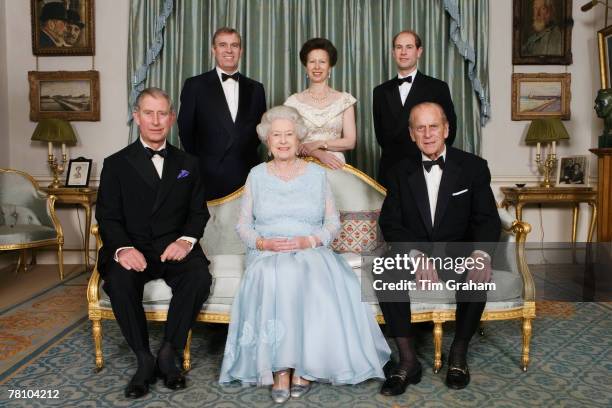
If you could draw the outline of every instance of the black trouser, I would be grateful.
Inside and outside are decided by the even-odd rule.
[[[158,263],[152,267],[149,260],[147,269],[142,272],[136,272],[124,269],[120,264],[114,261],[110,261],[104,273],[104,289],[110,298],[115,317],[127,342],[134,352],[150,350],[146,319],[142,303],[144,284],[151,280],[162,278],[172,290],[173,295],[169,307],[165,330],[164,341],[170,342],[176,350],[184,348],[188,334],[204,302],[209,295],[212,278],[208,270],[208,266],[204,258],[192,256],[181,262],[162,264]]]
[[[455,294],[456,304],[456,331],[455,338],[469,341],[477,329],[486,303],[487,291],[472,291],[456,290]],[[410,337],[414,335],[411,319],[410,298],[409,292],[405,292],[395,297],[396,302],[386,302],[380,301],[379,304],[385,320],[388,337]],[[465,282],[468,273],[459,275],[451,270],[443,270],[438,272],[439,282],[443,283],[452,279],[459,283]],[[410,275],[403,272],[387,272],[380,275],[385,282],[398,282],[404,279],[414,280],[415,274]],[[433,299],[428,301],[434,303]]]
[[[386,323],[387,333],[388,337],[410,337],[414,335],[411,318],[410,302],[381,302],[380,305]],[[455,337],[459,339],[468,340],[472,337],[478,327],[486,302],[458,302],[456,309],[456,330]]]

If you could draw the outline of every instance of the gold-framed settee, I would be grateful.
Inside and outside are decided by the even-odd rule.
[[[233,297],[238,288],[244,267],[245,249],[234,228],[237,222],[242,188],[228,196],[207,203],[211,216],[200,244],[211,262],[209,268],[213,278],[211,294],[197,317],[197,322],[228,323]],[[526,371],[529,363],[530,342],[532,330],[531,322],[535,317],[535,292],[533,280],[525,259],[524,245],[531,228],[529,224],[514,219],[507,210],[499,208],[504,230],[500,240],[513,242],[507,247],[511,252],[508,256],[510,273],[494,270],[493,279],[503,280],[510,289],[509,294],[488,302],[482,317],[482,321],[521,319],[522,341],[521,368]],[[378,213],[385,196],[385,189],[364,173],[349,165],[345,165],[341,170],[326,169],[336,203],[342,217],[342,213],[365,214]],[[412,321],[417,322],[433,322],[434,359],[433,366],[435,373],[442,367],[442,346],[443,324],[455,319],[454,293],[448,292],[440,303],[422,303],[412,302]],[[92,322],[96,367],[102,370],[104,363],[102,352],[102,319],[115,319],[108,298],[102,289],[97,264],[89,281],[87,294],[89,318]],[[171,292],[162,279],[147,283],[143,304],[148,321],[165,321]],[[361,279],[361,254],[348,252],[341,254]],[[191,332],[184,350],[183,368],[188,371],[191,366],[190,346]],[[370,302],[379,323],[385,323],[376,301]],[[96,225],[92,229],[99,249],[101,244]]]
[[[31,249],[48,246],[57,246],[59,280],[63,280],[63,253],[64,237],[62,227],[56,215],[55,208],[56,196],[47,194],[40,189],[38,184],[31,175],[19,170],[4,168],[0,168],[0,251],[20,251],[16,269],[16,274],[21,270],[25,271],[28,266],[27,251]],[[36,258],[32,254],[32,264]]]

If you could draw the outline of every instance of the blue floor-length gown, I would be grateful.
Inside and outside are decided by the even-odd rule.
[[[339,227],[339,218],[324,169],[316,164],[307,163],[303,173],[286,182],[273,174],[266,163],[253,167],[246,183],[237,231],[247,246],[246,269],[238,292],[234,300],[219,383],[238,380],[245,384],[267,385],[273,383],[273,372],[293,367],[296,374],[311,380],[330,382],[334,384],[355,384],[371,378],[384,378],[382,367],[389,360],[390,350],[368,304],[361,302],[360,285],[356,275],[344,259],[328,247]],[[258,251],[255,247],[257,238],[308,236],[317,236],[324,245],[315,248],[291,252]]]

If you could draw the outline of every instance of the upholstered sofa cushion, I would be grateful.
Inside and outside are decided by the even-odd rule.
[[[9,245],[29,243],[57,238],[57,234],[54,228],[41,225],[17,225],[13,226],[7,225],[0,225],[0,245]]]
[[[20,205],[12,204],[8,204],[0,203],[0,225],[7,225],[12,227],[22,225],[40,225],[42,224],[36,214],[29,208]]]
[[[379,230],[378,221],[380,210],[364,211],[344,211],[340,210],[340,216],[341,228],[337,236],[331,244],[331,248],[338,253],[361,253],[374,251],[382,242],[382,235]]]

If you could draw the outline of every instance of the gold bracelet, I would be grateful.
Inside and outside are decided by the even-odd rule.
[[[262,251],[263,251],[263,238],[259,237],[256,241],[256,249]]]

